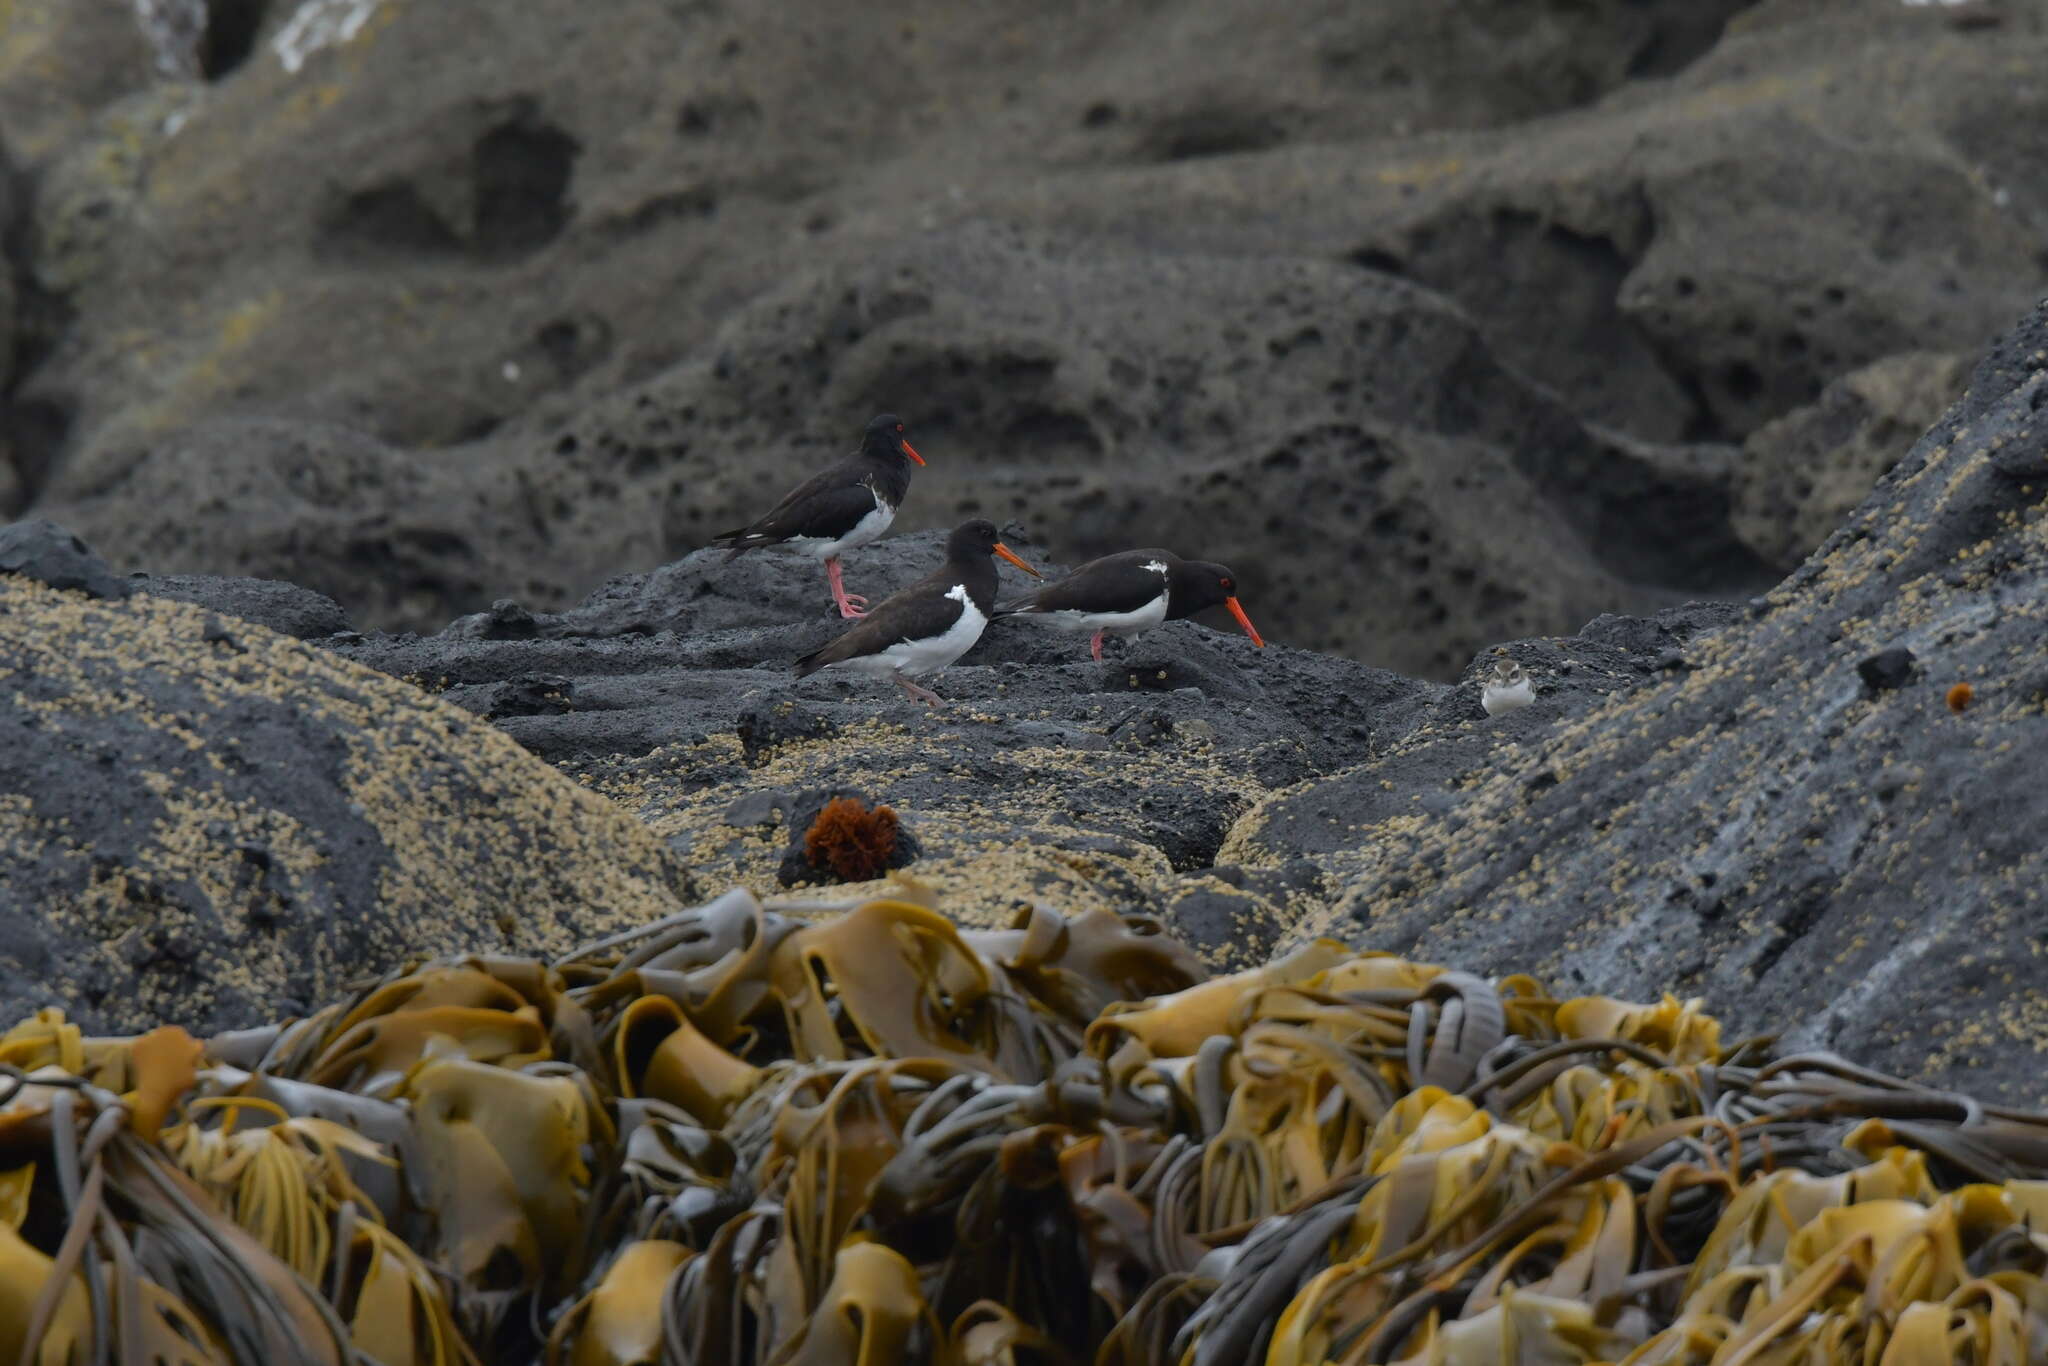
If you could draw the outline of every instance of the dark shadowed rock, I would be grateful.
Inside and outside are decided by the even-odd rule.
[[[1532,969],[1568,990],[1701,993],[1723,1017],[1783,1022],[1794,1046],[1835,1048],[1873,1066],[2037,1104],[2044,1095],[2032,1045],[2048,1024],[2035,988],[2048,927],[2039,766],[2048,731],[2043,695],[2048,593],[2048,308],[2003,340],[1977,369],[1967,394],[1896,466],[1866,503],[1753,614],[1693,635],[1673,657],[1641,660],[1642,681],[1599,698],[1565,697],[1556,672],[1531,707],[1490,724],[1469,714],[1426,723],[1356,770],[1274,797],[1237,825],[1218,859],[1275,868],[1306,856],[1323,871],[1332,900],[1294,927],[1493,971]],[[1966,708],[1953,711],[1945,696],[1959,682],[1973,690]]]
[[[77,590],[93,598],[118,599],[131,593],[131,583],[114,574],[103,559],[79,537],[45,517],[15,522],[0,528],[0,573],[14,574],[56,588]]]
[[[191,603],[264,626],[283,635],[301,639],[317,639],[351,629],[346,613],[327,595],[280,580],[177,574],[143,573],[130,574],[128,582],[134,592]]]
[[[160,574],[291,580],[338,599],[364,620],[387,624],[436,625],[485,595],[486,576],[503,574],[499,582],[517,584],[516,572],[463,533],[448,531],[442,509],[457,487],[449,470],[394,449],[352,425],[219,416],[123,448],[120,475],[106,490],[47,502],[52,516]]]
[[[667,912],[678,905],[665,854],[639,823],[550,770],[493,730],[402,685],[249,623],[146,593],[107,603],[0,574],[0,811],[0,1017],[55,1002],[91,1032],[126,1032],[172,1022],[203,1032],[291,1015],[412,957],[464,951],[550,952]]]
[[[1857,671],[1867,688],[1873,692],[1891,691],[1902,687],[1911,682],[1916,673],[1916,658],[1911,650],[1901,647],[1894,647],[1870,655],[1858,663]]]

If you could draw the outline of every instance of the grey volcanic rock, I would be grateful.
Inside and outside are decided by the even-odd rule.
[[[145,573],[130,574],[129,585],[134,592],[196,604],[298,639],[318,639],[351,629],[349,620],[337,602],[325,595],[284,581],[199,575],[162,575]]]
[[[90,597],[117,599],[129,595],[132,585],[115,574],[84,540],[47,518],[34,518],[0,526],[0,573],[17,575],[59,589],[75,589]]]
[[[0,128],[5,128],[9,153],[27,163],[38,163],[74,139],[95,114],[147,83],[152,75],[148,43],[130,5],[73,4],[70,0],[13,0],[6,13],[5,43],[0,43]]]
[[[976,514],[1018,520],[1067,562],[1154,542],[1232,565],[1271,637],[1412,672],[1449,675],[1478,645],[1624,606],[1712,589],[1747,592],[1769,581],[1728,527],[1730,453],[1653,447],[1587,428],[1549,394],[1499,364],[1468,318],[1427,292],[1334,264],[1210,255],[1172,259],[966,229],[891,251],[855,269],[806,275],[729,318],[715,339],[715,360],[682,365],[589,411],[523,460],[517,486],[549,527],[540,540],[506,515],[507,535],[526,540],[525,566],[556,564],[560,583],[592,575],[619,545],[697,544],[768,505],[806,470],[837,455],[874,405],[901,402],[929,467],[917,472],[898,525],[945,528]]]
[[[911,719],[956,713],[976,698],[1010,696],[1012,708],[1120,705],[1202,706],[1232,744],[1284,739],[1301,750],[1310,769],[1335,767],[1364,753],[1371,717],[1404,725],[1417,698],[1442,691],[1386,671],[1279,647],[1257,650],[1238,632],[1178,621],[1134,639],[1109,641],[1102,666],[1090,661],[1086,638],[1022,619],[1000,619],[933,687],[954,704],[935,713],[891,688],[830,670],[801,681],[790,674],[792,662],[845,630],[814,561],[782,551],[754,552],[736,559],[703,550],[646,575],[622,576],[562,614],[527,614],[518,634],[507,639],[492,630],[501,611],[459,619],[438,636],[375,634],[332,642],[335,652],[393,674],[421,681],[457,702],[482,702],[499,685],[539,674],[572,681],[577,701],[564,714],[516,718],[504,727],[541,756],[560,763],[643,753],[695,728],[751,726],[763,747],[817,737],[874,716]],[[845,557],[847,586],[876,600],[921,578],[940,562],[943,533],[923,532],[892,537]],[[1053,580],[1062,570],[1015,524],[1003,528],[1004,542]],[[810,720],[770,737],[768,713],[787,709]],[[1042,737],[1066,742],[1086,733],[1053,726]],[[1005,566],[1004,592],[1030,581]]]
[[[640,824],[525,754],[503,736],[410,688],[254,625],[146,593],[107,603],[0,573],[0,852],[0,1019],[54,1002],[91,1032],[127,1032],[175,1022],[203,1032],[290,1015],[411,957],[465,951],[551,952],[676,909],[681,888],[663,851]]]
[[[1564,986],[1633,995],[1700,993],[1726,1018],[1787,1022],[1794,1045],[1838,1049],[1874,1066],[2038,1104],[2044,1095],[2035,1047],[2048,1025],[2037,986],[2048,924],[2039,767],[2048,727],[2048,306],[2003,340],[1976,370],[1969,390],[1800,569],[1743,617],[1676,633],[1639,685],[1600,698],[1537,660],[1538,702],[1495,723],[1447,716],[1416,729],[1362,767],[1272,798],[1235,827],[1218,860],[1282,868],[1306,857],[1321,871],[1331,901],[1296,924],[1295,935],[1328,932],[1485,971],[1531,970]]]
[[[365,624],[425,628],[503,596],[558,611],[609,575],[671,560],[746,513],[886,405],[901,410],[945,452],[906,510],[907,529],[955,521],[968,502],[1028,520],[1067,561],[1141,539],[1221,545],[1263,583],[1276,638],[1445,677],[1492,639],[1566,630],[1599,611],[1651,611],[1689,596],[1746,596],[1760,580],[1731,510],[1783,501],[1735,443],[1884,355],[1975,349],[2039,287],[2047,209],[2032,131],[2048,102],[2047,19],[2030,9],[1963,30],[1935,5],[1806,3],[1311,3],[1282,26],[1237,0],[1126,7],[902,4],[889,25],[828,0],[797,0],[768,19],[722,7],[622,0],[594,24],[580,0],[371,4],[347,42],[308,43],[303,5],[211,6],[222,27],[154,54],[181,77],[145,87],[147,45],[53,0],[33,0],[0,62],[0,111],[52,94],[14,150],[36,191],[21,238],[38,317],[10,412],[31,446],[15,485],[120,559],[162,571],[281,576],[334,594]],[[332,508],[251,471],[248,443],[216,425],[255,414],[315,434],[287,463],[318,464],[337,424],[381,445]],[[205,504],[212,486],[245,489],[239,520]],[[99,40],[103,71],[74,59]],[[888,83],[839,79],[877,65]]]
[[[218,416],[132,448],[108,490],[44,503],[49,513],[116,555],[165,573],[288,580],[345,601],[367,621],[414,626],[437,624],[484,593],[486,583],[519,584],[513,569],[463,534],[448,531],[444,508],[460,495],[461,479],[446,466],[419,460],[345,424]]]
[[[1789,570],[1859,505],[1877,480],[1961,393],[1976,356],[1914,352],[1886,358],[1832,382],[1815,402],[1761,427],[1746,440],[1730,519],[1736,533],[1766,561]]]
[[[814,563],[785,553],[699,552],[648,575],[621,578],[562,615],[515,613],[508,606],[454,623],[443,635],[339,637],[330,647],[486,715],[509,688],[541,675],[561,680],[563,705],[495,718],[509,735],[642,816],[704,885],[732,880],[773,891],[803,814],[793,794],[850,791],[895,808],[921,848],[907,875],[936,889],[950,912],[994,924],[1021,898],[1045,896],[1065,906],[1160,910],[1182,898],[1181,875],[1207,869],[1234,820],[1271,791],[1357,763],[1420,721],[1450,690],[1351,662],[1276,646],[1259,651],[1241,636],[1182,621],[1109,648],[1104,665],[1089,660],[1085,638],[1017,619],[995,622],[972,652],[931,683],[949,701],[934,711],[889,686],[829,672],[798,681],[790,664],[844,630]],[[874,599],[916,580],[938,562],[941,534],[895,536],[847,558],[848,584]],[[1004,540],[1040,565],[1045,556],[1012,526]]]
[[[1518,0],[1490,0],[1450,17],[1432,0],[1359,7],[1323,0],[1280,29],[1240,3],[1199,0],[1148,14],[1091,6],[903,4],[886,24],[830,0],[795,0],[768,21],[723,7],[615,0],[597,25],[582,0],[363,4],[369,21],[321,43],[296,22],[305,5],[270,4],[242,62],[213,83],[164,82],[185,116],[133,125],[95,171],[106,194],[68,196],[37,211],[44,239],[105,242],[107,269],[75,282],[80,321],[45,380],[77,404],[80,472],[96,483],[101,440],[120,431],[149,437],[207,413],[222,390],[333,421],[374,414],[378,436],[403,445],[446,445],[536,407],[558,410],[679,359],[735,302],[784,274],[795,255],[855,261],[881,239],[935,218],[988,217],[975,202],[1001,181],[1062,172],[1097,183],[1125,166],[1180,166],[1293,145],[1505,124],[1581,105],[1636,78],[1678,69],[1707,49],[1743,0],[1649,7],[1615,1],[1531,18]],[[115,102],[64,61],[0,74],[0,108],[29,104],[53,73],[73,140],[31,139],[37,166],[102,136]],[[100,18],[107,80],[146,95],[146,43]],[[174,315],[185,324],[147,350],[124,345],[121,328]],[[47,15],[47,57],[89,41],[84,23]],[[889,81],[839,80],[867,66],[887,66]],[[30,0],[31,12],[80,7]]]

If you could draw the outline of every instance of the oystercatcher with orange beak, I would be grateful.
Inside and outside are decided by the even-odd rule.
[[[996,615],[1026,617],[1071,630],[1091,632],[1090,653],[1100,663],[1105,635],[1137,635],[1169,620],[1184,618],[1218,604],[1228,609],[1257,648],[1263,648],[1263,641],[1236,597],[1236,575],[1226,566],[1212,562],[1186,561],[1163,549],[1138,549],[1113,554],[1083,564],[1062,579],[1001,607]]]
[[[926,463],[905,438],[903,422],[893,414],[881,414],[866,425],[861,448],[797,486],[760,519],[745,527],[717,534],[712,544],[731,548],[728,560],[755,548],[785,544],[823,562],[834,600],[843,618],[863,617],[867,599],[844,591],[839,555],[877,540],[888,530],[909,487],[912,461],[921,466]]]
[[[891,680],[915,698],[935,705],[943,699],[909,680],[945,669],[975,644],[991,618],[998,579],[993,557],[999,556],[1038,578],[1038,572],[1002,544],[993,523],[979,518],[962,524],[947,537],[945,564],[921,580],[887,598],[857,624],[823,648],[796,661],[795,672],[799,678],[829,667]]]

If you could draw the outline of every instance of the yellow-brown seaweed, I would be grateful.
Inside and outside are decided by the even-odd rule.
[[[202,1044],[172,1029],[130,1040],[87,1039],[52,1011],[0,1035],[0,1366],[112,1357],[185,1363],[546,1361],[549,1366],[638,1366],[675,1361],[801,1366],[918,1361],[954,1366],[1548,1362],[1640,1366],[1907,1366],[1921,1362],[2034,1363],[2048,1347],[2048,1116],[1986,1106],[1819,1056],[1728,1043],[1698,1002],[1555,998],[1528,976],[1493,978],[1312,940],[1265,967],[1215,979],[1152,921],[1031,906],[1004,929],[963,932],[929,906],[883,898],[805,922],[736,893],[548,964],[472,957],[405,970],[287,1028]]]

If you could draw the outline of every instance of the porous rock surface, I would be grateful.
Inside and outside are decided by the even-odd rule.
[[[812,794],[845,790],[893,806],[919,844],[919,857],[900,871],[935,892],[949,913],[986,924],[1005,920],[1022,900],[1168,913],[1185,897],[1234,923],[1232,935],[1204,934],[1225,960],[1247,960],[1279,933],[1267,902],[1206,872],[1234,819],[1272,792],[1359,761],[1447,695],[1448,689],[1345,660],[1277,646],[1258,651],[1240,634],[1185,621],[1109,647],[1103,665],[1089,659],[1086,638],[1027,621],[999,620],[961,661],[932,682],[948,701],[934,710],[890,686],[829,671],[799,681],[790,664],[845,629],[813,561],[768,550],[736,558],[707,550],[651,573],[613,580],[571,612],[538,615],[508,600],[430,637],[376,633],[331,642],[337,653],[408,679],[481,716],[643,818],[705,886],[739,881],[765,894],[779,891],[792,816]],[[920,577],[939,563],[943,536],[926,531],[889,539],[847,557],[848,586],[875,599]],[[1046,557],[1011,527],[1005,542],[1042,566]],[[1006,566],[1004,592],[1018,592],[1025,578]],[[1263,880],[1292,886],[1285,870]]]
[[[415,957],[463,950],[551,952],[674,909],[687,884],[643,826],[533,758],[500,733],[401,684],[249,622],[145,591],[107,600],[0,571],[0,972],[0,1019],[55,1003],[90,1031],[129,1032],[174,1022],[202,1031],[269,1020],[329,999],[347,983]]]
[[[408,877],[453,897],[453,865],[485,906],[532,906],[533,857],[509,853],[476,812],[544,798],[544,817],[516,805],[499,819],[570,853],[554,895],[587,907],[594,878],[616,922],[660,909],[657,866],[686,866],[696,889],[736,883],[780,893],[799,814],[836,791],[893,807],[917,851],[884,882],[797,888],[823,901],[890,890],[932,898],[970,923],[1003,920],[1024,900],[1159,914],[1220,966],[1242,965],[1317,933],[1487,972],[1533,971],[1562,988],[1650,998],[1667,989],[1704,995],[1714,1011],[1904,1074],[2037,1103],[2048,1003],[2038,983],[2048,932],[2033,793],[2048,728],[2048,521],[2048,305],[1979,364],[1970,389],[1811,559],[1766,597],[1592,619],[1578,634],[1492,644],[1449,686],[1279,645],[1258,651],[1225,623],[1175,622],[1090,662],[1084,639],[1029,621],[1000,621],[936,684],[949,701],[930,709],[883,684],[828,673],[796,680],[789,664],[843,630],[815,565],[783,552],[705,553],[608,583],[573,610],[547,614],[507,598],[432,635],[336,632],[316,651],[227,617],[139,593],[109,604],[8,580],[16,640],[49,640],[49,624],[89,616],[86,646],[40,654],[27,674],[102,725],[107,702],[67,680],[84,664],[175,673],[168,716],[185,786],[147,779],[163,758],[138,765],[191,886],[236,865],[214,856],[247,820],[213,770],[251,743],[180,719],[246,667],[249,641],[311,679],[322,726],[340,695],[372,694],[395,722],[356,711],[323,753],[374,746],[343,778],[383,792],[410,768],[379,745],[490,755],[520,787],[415,782],[383,809],[435,838],[391,855],[420,861],[349,905],[402,904]],[[69,750],[10,751],[13,811],[32,812],[30,762],[80,794],[108,787],[143,734],[89,755],[82,721]],[[216,959],[187,968],[157,911],[72,940],[123,946],[141,983],[234,980]],[[848,557],[850,585],[874,598],[910,582],[937,562],[938,535],[897,536]],[[1477,676],[1503,651],[1537,679],[1532,706],[1490,719],[1479,706]],[[77,895],[89,910],[130,884],[127,845],[92,866],[98,834],[63,857],[103,871]],[[304,859],[265,854],[264,876],[344,875],[318,842]],[[362,949],[365,969],[414,947],[411,938]],[[494,942],[476,917],[447,932],[465,946]],[[1046,551],[1013,525],[1005,539],[1050,570]],[[90,977],[55,979],[54,994],[103,989]],[[547,944],[585,921],[538,921]],[[160,1012],[171,998],[155,986],[134,994]],[[416,689],[493,723],[464,722]],[[33,739],[43,711],[18,700]]]
[[[1736,480],[1731,522],[1735,532],[1760,558],[1789,572],[1868,496],[1870,489],[1961,392],[1977,354],[1913,352],[1891,356],[1832,381],[1815,402],[1758,428],[1743,445],[1743,476]]]
[[[1575,636],[1516,640],[1484,650],[1449,687],[1178,622],[1088,662],[1083,638],[1005,620],[936,684],[950,702],[934,711],[872,681],[790,677],[788,663],[842,630],[814,566],[790,556],[699,553],[648,575],[616,579],[572,612],[538,615],[508,600],[433,637],[339,637],[336,648],[474,710],[644,818],[702,878],[775,890],[790,810],[817,791],[850,790],[894,806],[923,849],[902,872],[968,919],[1001,919],[1020,898],[1159,913],[1224,965],[1318,934],[1493,972],[1534,971],[1566,990],[1702,993],[1715,1010],[1900,1073],[2037,1102],[2048,1011],[2039,970],[2048,936],[2034,791],[2048,733],[2047,522],[2048,310],[2034,315],[1978,366],[1971,389],[1809,561],[1766,597],[1593,619]],[[898,536],[849,558],[849,582],[871,596],[908,582],[937,560],[936,534]],[[1499,651],[1518,659],[1538,682],[1533,706],[1491,719],[1479,708],[1477,679]]]
[[[1317,1],[1278,24],[1245,0],[1130,6],[905,3],[886,21],[829,0],[745,8],[621,0],[595,21],[583,0],[355,0],[211,6],[205,34],[144,33],[116,6],[16,0],[0,73],[9,155],[23,172],[17,337],[0,505],[43,509],[123,561],[161,571],[282,577],[337,595],[361,624],[427,629],[505,593],[559,611],[609,574],[659,565],[759,510],[763,495],[847,443],[877,407],[903,411],[937,456],[905,511],[905,530],[1021,511],[1067,562],[1136,541],[1221,545],[1265,597],[1274,638],[1446,679],[1486,643],[1703,595],[1743,596],[1805,551],[1839,504],[1831,479],[1759,556],[1733,509],[1785,505],[1777,474],[1739,444],[1845,375],[1898,354],[1980,348],[2042,282],[2039,115],[2048,102],[2048,18],[2037,5],[1914,6],[1870,0],[1578,4]],[[292,430],[346,452],[348,486],[314,498],[286,481]],[[1527,536],[1499,535],[1499,504],[1527,507]],[[1372,528],[1362,549],[1329,536],[1335,518]],[[206,490],[246,490],[230,511]]]
[[[1493,971],[1532,970],[1564,985],[1629,995],[1703,994],[1726,1018],[1776,1022],[1796,1044],[1836,1049],[1879,1068],[2039,1104],[2048,1042],[2048,857],[2039,838],[2048,720],[2048,312],[2044,305],[1976,367],[1967,396],[1914,445],[1866,502],[1792,576],[1728,626],[1669,641],[1654,678],[1590,711],[1556,705],[1561,678],[1539,686],[1537,703],[1496,723],[1494,744],[1476,744],[1462,728],[1422,725],[1365,766],[1276,796],[1238,822],[1218,859],[1254,867],[1315,866],[1325,899],[1294,921],[1296,936],[1324,933]]]
[[[309,830],[281,876],[322,970],[476,939],[500,910],[559,935],[663,906],[666,859],[768,890],[807,799],[842,787],[897,806],[920,851],[904,869],[968,916],[1000,917],[1019,896],[1160,911],[1229,962],[1318,929],[1458,963],[1646,996],[1671,985],[1892,1069],[2039,1100],[2041,871],[2032,794],[2041,738],[2039,319],[2000,345],[1970,394],[1758,611],[1730,607],[1805,555],[2043,281],[2048,15],[2038,4],[1905,5],[1869,0],[1309,5],[1282,26],[1244,0],[1129,6],[904,4],[890,21],[826,0],[774,7],[413,0],[215,5],[201,35],[140,30],[122,6],[14,0],[0,57],[7,379],[0,381],[0,509],[44,512],[151,579],[108,578],[99,601],[6,579],[0,642],[30,664],[0,763],[34,901],[243,897],[239,833]],[[779,557],[680,556],[748,516],[887,406],[929,453],[898,529],[1017,517],[1043,561],[1155,541],[1233,562],[1273,649],[1180,622],[1092,665],[1081,640],[1007,623],[938,684],[953,703],[932,713],[879,684],[788,677],[787,663],[840,630],[814,569]],[[205,1024],[255,963],[278,1000],[314,985],[235,908],[221,937],[149,938],[181,916],[115,912],[27,950],[38,992]],[[913,533],[854,558],[848,576],[871,596],[928,568],[936,541]],[[1505,640],[1540,694],[1527,711],[1486,719],[1473,680]],[[445,632],[352,637],[318,604],[199,575],[283,579],[332,596],[359,625]],[[371,952],[340,919],[388,896],[403,913]],[[334,842],[366,829],[384,842],[361,886]],[[360,788],[415,771],[453,774],[385,803]],[[224,776],[246,730],[280,759]],[[231,620],[260,607],[321,651]],[[562,787],[544,759],[615,803]]]

